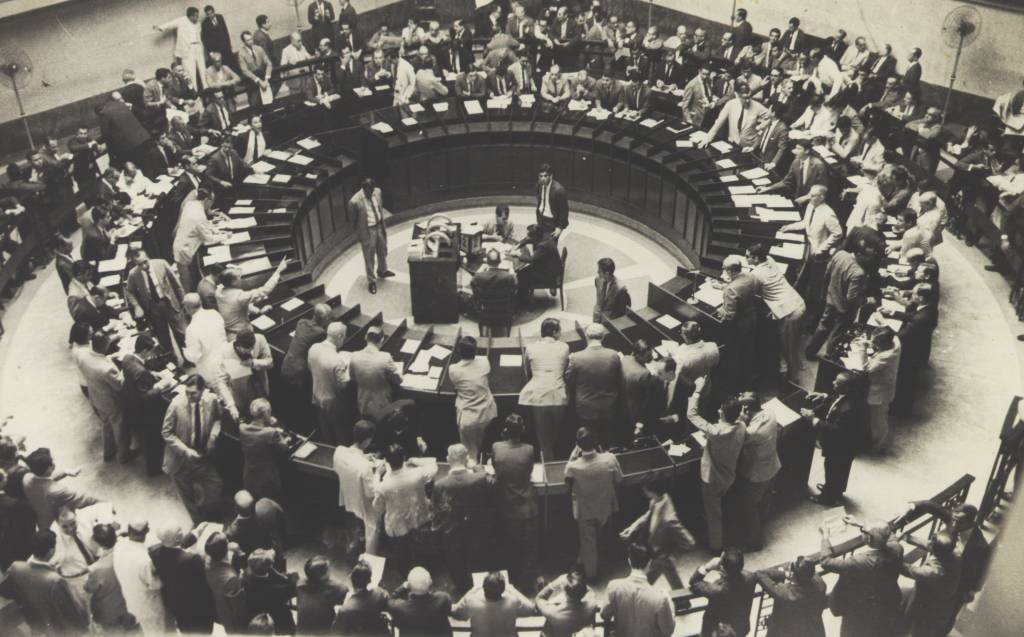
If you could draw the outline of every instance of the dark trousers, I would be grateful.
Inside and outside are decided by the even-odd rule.
[[[533,580],[538,572],[537,567],[539,551],[539,516],[524,518],[504,518],[504,525],[506,536],[506,545],[505,562],[508,566],[510,578],[514,586],[520,590],[528,593],[533,585]]]
[[[445,559],[457,596],[461,596],[473,588],[471,572],[472,557],[472,549],[475,543],[468,525],[443,531],[441,538]]]
[[[151,400],[128,406],[126,414],[136,429],[136,439],[141,442],[143,454],[147,475],[153,476],[162,474],[162,463],[164,448],[163,439],[161,435],[162,415],[166,408]]]
[[[185,328],[185,323],[181,313],[175,310],[168,300],[164,299],[153,303],[145,310],[145,318],[149,322],[158,341],[167,352],[175,352],[183,346],[183,339]],[[172,343],[172,338],[177,344],[177,349]]]
[[[646,571],[646,575],[649,583],[654,584],[660,576],[664,575],[670,586],[674,590],[683,589],[683,583],[679,575],[675,564],[668,553],[660,551],[654,551]]]
[[[808,256],[802,266],[797,281],[797,288],[806,302],[806,315],[810,321],[816,321],[822,312],[825,296],[826,274],[828,259],[814,259]]]
[[[842,313],[832,305],[826,305],[819,322],[805,349],[805,356],[810,359],[817,355],[822,346],[835,333],[843,331],[853,323],[856,312]]]
[[[846,491],[854,457],[850,455],[841,455],[831,454],[824,457],[825,481],[821,496],[828,500],[838,500]]]

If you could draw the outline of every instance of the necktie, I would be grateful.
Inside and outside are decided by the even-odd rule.
[[[74,542],[81,553],[87,565],[92,565],[96,560],[80,538],[77,531],[76,531],[73,537]]]
[[[739,114],[737,121],[737,136],[741,135],[743,129],[744,111],[745,111],[744,107],[741,102]]]
[[[505,78],[500,75],[497,77],[498,89],[498,93],[504,95],[506,92]]]
[[[222,130],[226,130],[229,126],[230,122],[230,118],[228,114],[227,109],[223,106],[219,106],[220,113]]]
[[[151,274],[148,270],[144,272],[149,290],[151,301],[155,301],[161,299],[162,297],[152,278]]]
[[[375,226],[379,224],[381,220],[381,218],[375,199],[371,193],[369,198],[371,210],[373,214],[373,225]]]
[[[808,178],[809,164],[809,160],[805,159],[801,168],[801,177],[799,186],[798,191],[798,196],[802,191],[806,183]]]
[[[194,450],[201,452],[203,447],[202,442],[202,430],[200,405],[201,401],[197,399],[194,405],[193,414],[193,442],[192,446]]]
[[[708,84],[705,80],[704,82],[703,80],[702,85],[704,92],[704,97],[705,101],[710,101],[710,96],[711,92]]]
[[[772,132],[773,132],[775,125],[775,121],[773,120],[766,130],[762,140],[761,149],[761,154],[764,155],[766,151],[769,141]]]
[[[542,195],[541,200],[540,211],[542,215],[546,212],[546,207],[549,185],[545,184],[542,190]]]
[[[230,153],[226,153],[225,156],[228,170],[229,180],[232,181],[234,180],[234,167],[232,158]]]
[[[638,84],[636,89],[635,102],[635,110],[640,110],[641,92],[641,85]]]
[[[810,235],[812,225],[815,213],[817,206],[811,205],[808,212],[807,217],[807,222],[805,232],[806,234]]]

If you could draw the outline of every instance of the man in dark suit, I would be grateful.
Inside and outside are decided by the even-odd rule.
[[[431,576],[425,568],[417,566],[411,569],[406,580],[400,588],[395,590],[387,602],[387,610],[392,620],[392,625],[404,634],[426,637],[439,637],[453,635],[449,619],[452,608],[451,598],[447,593],[433,590]]]
[[[923,283],[915,286],[912,292],[911,301],[904,313],[884,311],[883,313],[894,318],[902,318],[904,322],[898,333],[899,339],[902,347],[893,408],[895,413],[907,415],[911,412],[917,391],[917,382],[919,373],[928,366],[932,343],[932,337],[938,321],[937,295],[933,286],[929,284]]]
[[[218,151],[211,156],[207,167],[206,178],[218,186],[223,191],[229,191],[247,175],[252,171],[235,149],[231,136],[225,136]]]
[[[121,366],[124,377],[124,386],[123,393],[125,416],[142,445],[148,476],[160,475],[163,450],[163,442],[161,436],[162,392],[166,387],[160,380],[147,366],[147,360],[152,360],[157,341],[147,334],[140,334],[136,340],[134,351],[123,356]]]
[[[449,44],[446,51],[439,58],[440,69],[458,74],[470,71],[474,60],[472,48],[472,33],[466,28],[463,19],[456,19],[453,23]]]
[[[659,87],[666,87],[673,88],[681,86],[684,82],[686,77],[682,63],[683,59],[681,55],[671,54],[667,54],[662,61],[651,65],[650,81]]]
[[[363,47],[363,42],[359,35],[354,30],[355,24],[354,20],[348,22],[342,14],[338,19],[339,31],[337,39],[337,49],[340,51],[347,47],[351,50],[354,57],[358,59],[362,58]],[[351,5],[347,8],[351,9]]]
[[[161,544],[148,548],[157,575],[162,583],[161,591],[166,609],[175,620],[178,630],[184,634],[198,633],[209,634],[212,630],[215,617],[215,607],[213,595],[205,576],[204,560],[199,554],[180,548],[185,535],[177,525],[170,525],[157,532]]]
[[[297,586],[297,633],[303,635],[323,635],[328,633],[335,619],[336,613],[335,608],[344,602],[348,592],[347,587],[333,580],[330,574],[330,564],[327,558],[318,555],[308,559],[304,567],[305,582]]]
[[[162,259],[150,259],[146,251],[140,248],[133,248],[128,251],[128,257],[133,263],[125,284],[125,295],[136,319],[145,319],[153,329],[156,337],[168,351],[173,351],[172,340],[182,341],[185,330],[185,322],[182,310],[184,290],[178,277],[168,262]]]
[[[587,346],[584,350],[571,354],[568,367],[565,373],[567,389],[579,423],[597,434],[605,446],[612,444],[615,439],[614,424],[618,413],[617,409],[622,380],[622,365],[617,353],[603,346],[603,340],[608,331],[600,324],[591,323],[585,330]]]
[[[811,501],[824,506],[835,506],[841,501],[846,490],[853,460],[862,444],[864,424],[860,416],[854,393],[856,380],[852,374],[844,371],[838,374],[833,382],[833,396],[814,392],[808,395],[809,399],[817,402],[817,409],[801,408],[801,414],[812,422],[816,431],[825,466],[825,482],[817,485],[820,493],[809,496]]]
[[[307,13],[307,18],[310,25],[309,36],[309,42],[313,45],[306,47],[313,51],[321,40],[325,38],[333,40],[333,24],[335,17],[334,7],[329,0],[314,0],[308,4]]]
[[[217,622],[223,625],[228,634],[243,632],[245,625],[242,621],[245,597],[239,572],[233,563],[237,546],[232,549],[226,536],[221,532],[215,532],[207,539],[204,550],[209,559],[206,566],[205,577],[214,600]]]
[[[89,565],[85,591],[90,597],[90,608],[94,623],[105,632],[117,632],[135,627],[137,623],[134,617],[128,611],[122,589],[115,572],[113,562],[113,549],[118,538],[116,528],[110,524],[98,524],[92,528],[92,540],[98,548],[96,561]]]
[[[223,15],[219,14],[213,6],[207,5],[204,10],[205,16],[200,28],[203,47],[207,55],[213,52],[219,52],[224,62],[230,66],[235,67],[236,63],[233,54],[227,25]]]
[[[486,313],[485,309],[490,301],[500,304],[502,300],[514,298],[516,291],[516,278],[514,274],[501,268],[501,254],[496,250],[489,250],[485,258],[485,266],[480,268],[470,281],[471,286],[473,311]]]
[[[800,27],[801,23],[799,18],[793,16],[789,21],[787,30],[782,35],[780,40],[785,51],[792,56],[807,49],[808,45],[806,35]]]
[[[555,236],[546,233],[540,225],[532,224],[527,228],[527,236],[522,243],[532,245],[532,252],[522,251],[518,258],[523,265],[518,269],[516,274],[519,284],[519,293],[520,303],[527,302],[532,295],[535,288],[546,286],[553,286],[562,268],[561,258],[559,254]]]
[[[920,91],[920,84],[922,73],[922,68],[919,61],[922,55],[921,49],[915,47],[908,56],[908,66],[904,72],[902,80],[902,88],[913,93],[917,97]]]
[[[758,144],[748,149],[758,154],[765,169],[771,171],[777,167],[785,154],[788,142],[788,127],[782,118],[786,108],[780,104],[772,104],[769,110],[771,115],[762,125],[762,130],[759,134]]]
[[[32,557],[27,561],[16,561],[9,568],[0,584],[0,595],[17,601],[27,624],[33,633],[48,635],[82,634],[88,631],[90,620],[88,611],[75,600],[68,582],[51,563],[55,553],[56,539],[54,532],[47,529],[37,532],[32,540]]]
[[[7,472],[0,468],[0,570],[6,571],[15,561],[27,560],[31,553],[32,539],[36,529],[36,515],[27,501],[10,496],[6,491],[8,480]]]
[[[883,81],[887,78],[895,74],[896,66],[896,60],[892,53],[892,48],[890,44],[885,44],[882,53],[878,54],[874,60],[868,65],[867,69],[870,74],[871,78],[877,81]]]
[[[120,93],[124,101],[130,108],[133,114],[142,122],[145,117],[145,101],[144,96],[145,90],[142,84],[135,81],[135,72],[130,69],[125,69],[122,73],[122,85],[118,92]]]
[[[151,140],[151,136],[124,102],[112,98],[103,104],[97,112],[102,136],[112,159],[122,163],[129,160],[134,161],[140,159],[145,144]]]
[[[847,34],[845,30],[839,29],[836,35],[827,38],[824,53],[837,63],[838,63],[849,46],[846,40]]]
[[[862,537],[867,539],[867,549],[854,552],[842,557],[832,557],[832,547],[827,536],[824,536],[821,566],[826,573],[835,573],[840,576],[830,595],[829,607],[833,614],[842,617],[841,634],[851,636],[886,635],[894,633],[893,626],[900,623],[902,595],[898,580],[903,562],[903,549],[900,543],[892,539],[889,524],[882,523],[861,527]]]
[[[231,129],[232,125],[231,113],[222,90],[213,90],[211,98],[208,104],[200,118],[199,125],[200,130],[215,136],[224,135]]]
[[[235,493],[234,502],[236,517],[226,529],[225,534],[230,541],[237,543],[242,552],[251,553],[257,549],[274,550],[276,554],[275,565],[284,568],[284,559],[282,538],[284,529],[284,512],[278,504],[269,498],[261,498],[257,502],[248,491],[243,490]]]
[[[546,232],[557,238],[568,225],[568,214],[569,210],[567,194],[563,186],[558,182],[554,180],[551,166],[547,164],[542,164],[539,171],[537,190],[537,203],[536,210],[537,224]]]
[[[735,635],[747,635],[750,630],[750,614],[756,581],[752,573],[744,570],[744,555],[739,549],[729,548],[700,567],[692,575],[689,581],[690,589],[696,593],[707,597],[708,605],[703,615],[701,635],[707,637],[720,633],[718,627],[724,624],[733,629]],[[709,581],[706,575],[715,571],[718,577]]]
[[[273,619],[276,633],[286,635],[295,634],[296,628],[294,616],[289,606],[289,602],[296,594],[298,575],[294,573],[286,573],[273,567],[274,561],[278,559],[274,551],[258,549],[248,556],[246,571],[242,580],[245,602],[243,620],[246,626],[256,615],[267,613]]]
[[[758,187],[757,193],[768,193],[781,190],[786,194],[796,199],[804,200],[814,185],[827,185],[829,180],[828,168],[824,161],[810,152],[813,146],[813,141],[801,139],[792,141],[793,161],[783,179],[770,185]]]
[[[486,522],[491,511],[492,483],[485,472],[470,470],[467,465],[468,451],[464,445],[458,443],[449,446],[447,456],[450,469],[447,475],[435,482],[432,497],[434,512],[433,526],[440,534],[447,565],[457,594],[461,595],[472,588],[471,569],[483,546],[483,540],[486,534]]]
[[[743,271],[744,259],[736,255],[728,255],[723,262],[723,276],[729,280],[723,291],[723,302],[718,311],[718,316],[723,322],[726,338],[726,352],[731,362],[731,374],[728,374],[730,380],[736,383],[734,390],[748,387],[753,373],[757,366],[755,358],[756,350],[754,339],[757,323],[757,298],[758,284],[750,274]]]
[[[342,95],[347,95],[355,88],[362,86],[363,82],[364,71],[362,62],[357,58],[352,50],[346,46],[342,46],[340,50],[340,58],[336,67],[333,80],[335,89]]]

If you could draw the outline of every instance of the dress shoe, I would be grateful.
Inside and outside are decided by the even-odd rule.
[[[819,492],[824,491],[824,484],[822,483],[817,483],[815,486],[815,487]]]
[[[811,362],[818,361],[819,358],[816,352],[810,350],[806,350],[804,355],[805,355],[806,360]]]
[[[371,294],[376,294],[377,292],[377,286],[375,282],[371,281],[368,285],[368,289]]]
[[[396,274],[392,271],[388,270],[377,275],[381,278],[388,278],[396,276],[394,275]]]
[[[827,498],[819,494],[816,494],[808,496],[808,500],[816,504],[823,506],[835,506],[839,503],[835,500]]]

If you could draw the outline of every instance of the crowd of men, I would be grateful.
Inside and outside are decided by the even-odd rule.
[[[884,452],[891,439],[889,413],[908,413],[938,318],[938,266],[931,254],[951,220],[932,180],[942,126],[937,108],[920,109],[920,49],[913,50],[900,76],[890,47],[873,54],[861,37],[848,47],[842,30],[820,47],[810,47],[797,18],[759,43],[742,8],[718,44],[683,24],[668,37],[592,6],[573,16],[564,5],[531,15],[517,2],[507,16],[496,4],[443,30],[438,22],[377,29],[365,42],[353,7],[315,0],[308,7],[309,30],[278,49],[266,15],[233,46],[223,17],[212,6],[156,28],[175,32],[174,63],[143,85],[127,70],[122,88],[98,109],[103,143],[82,127],[63,153],[56,139],[8,169],[1,250],[10,255],[25,236],[47,237],[33,265],[46,263],[52,247],[74,325],[69,338],[82,389],[102,423],[105,461],[132,462],[134,438],[150,475],[169,474],[196,528],[150,530],[144,521],[79,523],[75,512],[98,501],[65,485],[47,449],[26,453],[13,439],[2,440],[4,595],[17,598],[30,625],[40,632],[130,628],[208,632],[215,621],[231,631],[383,633],[385,612],[393,626],[446,635],[449,616],[470,621],[475,635],[506,634],[520,614],[544,614],[550,634],[569,634],[591,623],[597,611],[626,635],[671,635],[673,603],[651,584],[663,575],[673,589],[684,588],[672,556],[697,542],[678,518],[665,484],[645,484],[648,512],[622,530],[632,573],[609,584],[606,606],[594,605],[586,585],[610,571],[598,548],[617,511],[621,469],[610,449],[628,447],[649,436],[664,440],[700,430],[706,438],[700,476],[707,530],[698,532],[715,558],[690,577],[689,588],[710,598],[703,634],[746,634],[755,580],[776,599],[770,634],[820,634],[825,587],[810,561],[798,559],[786,573],[744,572],[742,551],[762,548],[762,515],[778,471],[777,424],[752,393],[755,316],[763,299],[780,331],[779,370],[792,378],[837,337],[861,326],[848,350],[862,376],[840,373],[829,394],[812,394],[807,416],[817,429],[827,474],[814,501],[840,504],[857,452]],[[754,154],[780,178],[761,190],[785,193],[804,208],[802,219],[783,230],[805,234],[807,250],[793,286],[763,244],[723,260],[724,357],[694,322],[683,325],[681,347],[663,358],[641,341],[625,356],[605,347],[600,318],[620,314],[628,303],[608,258],[596,264],[598,303],[584,350],[570,356],[557,320],[543,322],[540,340],[526,347],[533,378],[519,397],[532,426],[516,414],[500,420],[473,339],[462,339],[453,372],[460,443],[447,448],[448,474],[436,479],[414,402],[396,398],[401,376],[378,327],[367,330],[362,351],[345,351],[347,329],[324,304],[299,321],[280,372],[288,400],[270,406],[270,345],[250,324],[289,266],[284,260],[260,288],[244,289],[236,268],[195,266],[199,247],[222,240],[214,204],[267,148],[257,109],[238,148],[230,133],[242,100],[257,106],[268,92],[295,93],[326,105],[329,92],[393,82],[398,105],[454,93],[470,97],[534,94],[554,105],[582,99],[606,110],[645,113],[655,98],[678,103],[685,122],[727,139]],[[865,526],[869,553],[823,560],[821,567],[846,579],[844,608],[832,608],[857,635],[883,635],[897,623],[900,573],[922,581],[909,617],[921,634],[944,634],[960,604],[979,586],[984,539],[964,506],[932,540],[924,566],[905,566],[886,526]],[[392,595],[371,584],[371,564],[356,563],[349,588],[331,579],[326,558],[309,559],[302,584],[285,566],[279,462],[292,449],[273,412],[289,422],[316,419],[320,440],[334,445],[341,507],[358,522],[356,544],[408,578]],[[539,568],[540,507],[529,474],[537,457],[566,458],[579,540],[579,569],[530,597]],[[179,168],[183,200],[173,237],[172,262],[131,249],[122,300],[99,284],[92,263],[115,254],[117,229],[149,220],[135,206],[171,168]],[[568,223],[565,193],[544,166],[538,185],[537,223],[526,230],[535,254],[554,255],[533,287],[546,287],[556,265],[558,236]],[[1010,155],[998,137],[971,128],[959,168],[1000,177],[1006,205],[1024,194],[1019,155]],[[383,218],[379,190],[371,181],[360,191],[368,285],[391,275],[376,232]],[[226,511],[216,459],[221,430],[236,425],[246,464],[232,512]],[[48,210],[71,199],[72,182],[88,205],[79,208],[80,258],[50,224]],[[445,571],[459,602],[439,590],[421,564],[428,537],[439,538]],[[126,348],[105,329],[112,321],[137,322],[148,330]],[[203,135],[220,145],[203,171],[190,154]],[[190,369],[180,391],[167,395],[174,380],[160,373],[169,360]],[[488,234],[511,241],[509,218],[500,212]],[[835,189],[834,170],[860,177],[852,192]],[[477,588],[469,573],[482,562],[510,573],[491,572]],[[470,22],[487,41],[481,60],[474,53]],[[914,134],[911,143],[893,143],[892,122]],[[830,170],[815,148],[822,145],[842,161]],[[720,387],[711,387],[719,364],[732,370]],[[106,152],[113,164],[101,172],[95,160]],[[859,575],[866,569],[878,576],[869,586]],[[853,200],[845,220],[835,210]],[[311,58],[313,74],[297,72]],[[231,520],[221,533],[209,525]]]

